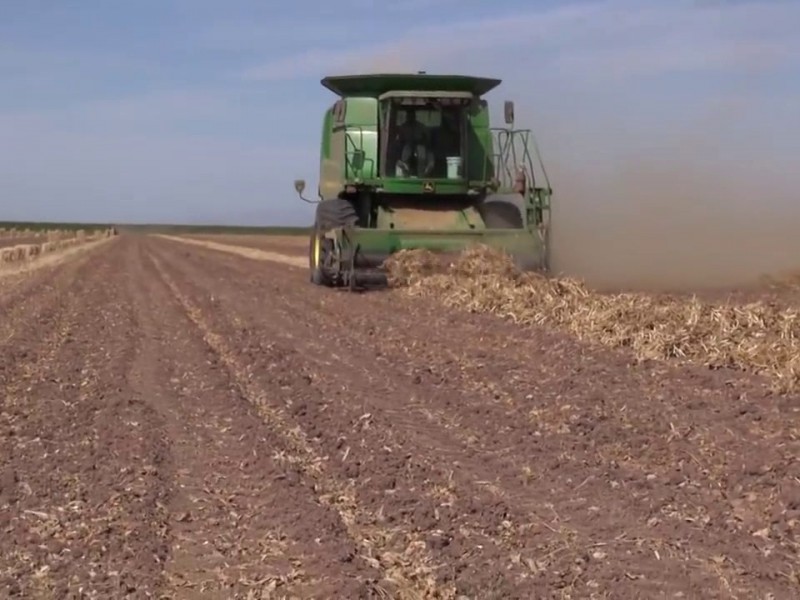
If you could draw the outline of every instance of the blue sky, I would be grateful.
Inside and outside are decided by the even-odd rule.
[[[312,208],[295,197],[292,182],[300,176],[315,190],[321,114],[333,98],[318,82],[326,74],[376,70],[424,70],[500,76],[505,83],[489,97],[499,106],[506,97],[516,99],[518,121],[535,129],[562,206],[625,213],[631,195],[647,189],[650,204],[659,204],[665,181],[691,179],[712,196],[749,205],[766,176],[780,191],[768,200],[778,207],[797,199],[788,192],[797,184],[796,166],[800,151],[800,1],[684,1],[656,2],[621,0],[570,2],[519,0],[360,0],[271,2],[250,0],[70,1],[0,0],[0,219],[87,219],[146,222],[309,223]],[[697,214],[717,210],[708,203]]]

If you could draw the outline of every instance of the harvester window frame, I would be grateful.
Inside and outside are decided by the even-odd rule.
[[[475,100],[474,94],[467,92],[434,92],[392,91],[380,95],[380,128],[381,136],[379,164],[381,177],[392,178],[396,176],[389,170],[389,151],[392,140],[390,134],[398,125],[394,123],[399,107],[411,107],[416,106],[423,111],[430,110],[431,103],[437,107],[440,115],[443,109],[452,106],[458,107],[459,150],[462,161],[462,172],[461,179],[468,180],[468,129],[469,113]],[[434,131],[434,128],[426,126],[429,131]],[[441,177],[433,177],[430,179],[441,179]],[[437,127],[441,126],[441,121]]]

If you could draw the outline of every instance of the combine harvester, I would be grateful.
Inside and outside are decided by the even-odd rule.
[[[386,284],[385,259],[401,249],[425,249],[435,252],[457,252],[478,243],[506,251],[521,269],[547,271],[551,189],[531,131],[514,129],[514,102],[504,102],[505,129],[490,126],[489,107],[483,96],[500,84],[502,80],[458,75],[431,75],[421,72],[414,74],[374,74],[325,77],[320,83],[340,97],[323,115],[318,200],[304,198],[305,180],[295,180],[295,188],[303,201],[318,203],[309,248],[310,280],[317,285],[354,288]],[[545,186],[538,185],[534,173],[534,159],[542,171]]]

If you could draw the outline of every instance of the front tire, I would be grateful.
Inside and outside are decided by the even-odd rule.
[[[358,224],[359,218],[353,202],[347,199],[338,197],[326,200],[322,200],[317,206],[316,213],[316,222],[322,231],[343,227],[354,227]]]
[[[311,282],[316,285],[330,286],[331,284],[322,267],[326,250],[330,252],[330,240],[324,237],[325,232],[335,229],[355,227],[358,223],[358,215],[354,205],[350,200],[338,197],[318,202],[316,209],[315,221],[309,242],[309,277]]]
[[[322,246],[323,242],[322,233],[317,223],[315,223],[309,239],[309,276],[310,282],[316,285],[325,286],[327,282],[321,267],[322,259]]]

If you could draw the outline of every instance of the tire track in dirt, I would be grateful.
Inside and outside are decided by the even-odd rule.
[[[0,544],[2,586],[7,594],[40,597],[148,596],[157,589],[164,549],[158,504],[165,485],[159,478],[158,464],[163,448],[159,441],[158,426],[145,406],[129,398],[119,386],[132,354],[129,313],[114,276],[120,270],[109,254],[93,254],[80,264],[84,278],[59,278],[54,288],[59,296],[52,321],[25,323],[27,339],[35,340],[30,356],[15,356],[3,382],[5,391],[2,501],[4,508],[3,538]],[[76,271],[63,264],[64,273],[75,275]]]
[[[506,597],[525,597],[532,569],[522,561],[519,551],[531,530],[546,529],[558,537],[557,530],[546,523],[553,513],[544,507],[527,505],[523,512],[508,505],[492,488],[495,470],[446,430],[429,427],[407,412],[408,394],[376,379],[368,370],[370,357],[361,352],[348,361],[340,354],[334,356],[314,334],[300,335],[285,323],[301,324],[303,316],[281,314],[282,302],[278,295],[271,296],[270,315],[264,314],[255,298],[264,298],[263,289],[254,296],[207,280],[218,272],[208,260],[201,269],[176,260],[170,253],[158,252],[177,284],[195,301],[213,294],[214,306],[205,305],[206,318],[217,331],[231,331],[225,337],[236,341],[232,346],[246,348],[261,347],[270,360],[286,365],[279,373],[285,390],[299,386],[304,392],[292,410],[294,421],[317,439],[323,453],[331,455],[331,466],[353,481],[359,502],[380,512],[409,531],[420,530],[427,532],[427,541],[448,564],[440,570],[441,579],[456,578],[457,591],[466,594],[490,585]],[[310,331],[329,333],[325,328],[314,329],[314,317],[308,316]],[[260,360],[251,353],[245,358],[261,367]],[[264,339],[272,342],[263,349]],[[400,493],[410,489],[410,497]]]
[[[336,509],[351,539],[360,546],[361,558],[383,574],[378,586],[392,598],[455,598],[455,592],[447,582],[436,581],[434,574],[439,565],[435,565],[428,553],[422,533],[410,532],[384,518],[382,511],[359,505],[346,474],[330,468],[330,457],[318,450],[315,438],[320,432],[302,430],[288,414],[281,397],[289,394],[287,377],[280,348],[254,347],[245,350],[263,352],[269,364],[250,362],[233,345],[229,331],[219,330],[201,301],[176,283],[162,263],[163,253],[154,258],[159,273],[214,351],[236,381],[242,393],[257,409],[275,438],[282,440],[286,460],[296,465],[315,491],[321,504]],[[261,372],[255,368],[262,366],[268,370]],[[407,510],[413,510],[413,503],[407,504]],[[403,464],[407,457],[396,457]]]
[[[97,249],[93,249],[71,259],[58,266],[49,266],[32,272],[12,276],[0,286],[0,348],[2,352],[13,351],[14,341],[26,332],[26,324],[45,321],[53,315],[61,294],[66,286],[77,284],[86,275],[93,256],[96,256]]]
[[[25,549],[27,539],[20,539],[29,528],[23,517],[44,519],[51,518],[49,514],[35,510],[38,506],[32,498],[35,489],[28,480],[36,481],[39,475],[36,468],[28,469],[26,459],[34,450],[46,454],[51,441],[49,437],[42,439],[33,432],[36,425],[34,418],[26,414],[26,396],[38,388],[36,384],[41,380],[37,376],[70,339],[70,334],[75,325],[75,303],[67,301],[72,297],[64,295],[52,322],[46,324],[51,328],[35,329],[36,324],[18,323],[17,327],[35,335],[21,338],[17,354],[27,360],[0,361],[3,394],[0,415],[0,509],[0,529],[5,536],[0,544],[0,590],[12,597],[31,590],[26,577],[37,570],[35,561],[40,559]],[[43,592],[49,582],[43,581],[38,589]],[[28,439],[23,436],[29,430]],[[45,571],[50,569],[49,565],[44,567]]]
[[[336,354],[328,366],[319,355],[319,344],[314,342],[314,335],[283,335],[282,327],[265,330],[261,325],[260,336],[271,339],[288,337],[307,362],[311,360],[311,372],[318,373],[320,364],[314,369],[313,360],[331,368],[321,376],[326,380],[337,379],[343,387],[351,383],[350,396],[356,400],[360,411],[370,413],[375,429],[390,439],[399,426],[405,426],[405,447],[414,449],[425,448],[448,464],[453,461],[454,470],[449,477],[440,472],[438,478],[449,482],[443,487],[456,497],[470,497],[475,506],[483,505],[481,518],[494,525],[483,528],[500,532],[491,537],[495,544],[507,550],[506,557],[494,556],[494,565],[522,561],[521,551],[545,531],[547,540],[537,550],[537,555],[546,557],[550,554],[566,554],[572,533],[557,523],[549,525],[540,513],[546,513],[548,520],[558,516],[551,506],[526,499],[531,490],[516,486],[517,493],[513,505],[494,484],[498,470],[498,462],[487,466],[483,456],[476,462],[473,458],[478,453],[443,441],[454,432],[425,430],[424,423],[407,415],[415,406],[409,404],[407,395],[399,394],[386,385],[388,366],[381,361],[382,381],[376,381],[365,366],[373,364],[374,339],[359,333],[362,343],[352,347],[347,344],[348,333],[344,328],[327,314],[328,326],[311,311],[301,314],[286,313],[269,321],[280,323],[299,323],[308,320],[307,327],[323,340],[336,339]],[[244,291],[239,287],[205,284],[204,295],[213,289],[217,302],[215,312],[221,315],[229,314],[238,316],[249,312],[241,306],[249,304],[252,316],[253,302],[266,296],[264,289]],[[204,256],[202,270],[188,270],[186,278],[196,283],[215,273],[208,258]],[[414,386],[410,376],[400,378],[400,386],[407,385],[419,395],[438,393],[434,388]],[[275,293],[269,295],[271,311],[283,312],[286,307],[276,285]],[[549,560],[537,560],[535,564],[525,565],[539,575],[550,567]],[[255,329],[260,327],[258,321],[267,317],[263,314],[244,319],[243,327]],[[369,388],[357,388],[357,380],[362,378],[367,381],[373,380]],[[580,548],[577,544],[575,550],[569,552],[568,563],[574,560]],[[585,546],[590,549],[608,545],[613,542],[604,542]],[[334,423],[324,429],[336,432],[343,428]],[[488,498],[485,490],[475,488],[476,484],[492,492],[495,498]],[[450,392],[450,401],[461,400]],[[570,573],[556,573],[552,575],[558,578]],[[348,407],[337,405],[336,413]],[[369,345],[364,348],[364,339],[369,339]],[[520,479],[521,469],[514,473]]]
[[[377,362],[368,355],[392,357],[380,364],[384,376],[403,386],[423,386],[425,403],[446,422],[450,414],[481,424],[473,444],[518,469],[533,464],[537,469],[527,474],[529,502],[553,504],[575,535],[546,566],[567,571],[586,594],[614,580],[616,570],[629,564],[627,587],[640,593],[649,581],[654,594],[668,589],[704,591],[717,586],[717,598],[769,588],[779,595],[798,583],[791,567],[797,563],[797,545],[795,495],[797,445],[769,448],[787,417],[796,421],[796,402],[765,399],[746,378],[732,381],[718,374],[656,366],[631,368],[623,354],[599,352],[561,336],[530,329],[522,332],[495,319],[453,314],[443,316],[425,304],[400,301],[401,309],[417,311],[417,325],[398,311],[396,294],[377,294],[357,299],[323,289],[315,296],[286,295],[301,282],[286,269],[241,261],[208,251],[181,252],[188,264],[220,265],[217,292],[226,302],[255,303],[270,295],[270,310],[280,310],[284,322],[308,321],[309,331],[338,340],[333,364],[349,351],[368,364]],[[520,490],[507,468],[499,477]],[[619,531],[630,533],[628,541],[613,543]],[[453,345],[456,340],[480,340],[478,345]],[[578,570],[569,568],[574,560],[583,561]],[[531,457],[520,462],[513,452]],[[497,373],[488,370],[496,362]]]
[[[33,390],[32,383],[38,381],[37,376],[53,359],[63,346],[71,341],[71,333],[77,324],[76,283],[87,267],[84,260],[70,264],[61,272],[57,269],[44,270],[15,282],[14,295],[5,296],[6,304],[14,303],[14,310],[3,311],[3,342],[0,346],[0,386],[4,390],[0,402],[0,506],[12,509],[20,493],[33,494],[31,486],[24,481],[19,486],[21,470],[15,460],[15,448],[19,442],[18,431],[20,424],[20,406],[25,404],[18,398]],[[0,515],[0,530],[5,530],[13,512],[4,510]],[[6,574],[16,569],[8,564],[0,572]],[[11,560],[7,551],[4,547],[4,562]],[[10,582],[8,590],[17,589]],[[26,293],[33,297],[25,298]]]
[[[174,598],[219,597],[269,597],[278,593],[307,598],[345,597],[352,598],[375,597],[368,590],[377,573],[368,563],[354,559],[355,549],[336,513],[317,503],[313,488],[303,484],[297,466],[289,462],[279,440],[268,433],[254,408],[238,392],[227,370],[201,336],[169,288],[162,281],[151,258],[135,240],[126,242],[126,269],[129,292],[135,306],[140,342],[132,367],[132,386],[163,419],[172,451],[169,469],[174,479],[173,494],[168,503],[171,550],[166,566],[167,584],[161,594]]]
[[[47,283],[53,279],[58,271],[57,267],[56,268],[42,269],[35,273],[27,274],[22,273],[7,277],[0,281],[0,314],[5,318],[10,307],[19,304],[21,300],[32,294],[31,291],[36,287]]]

